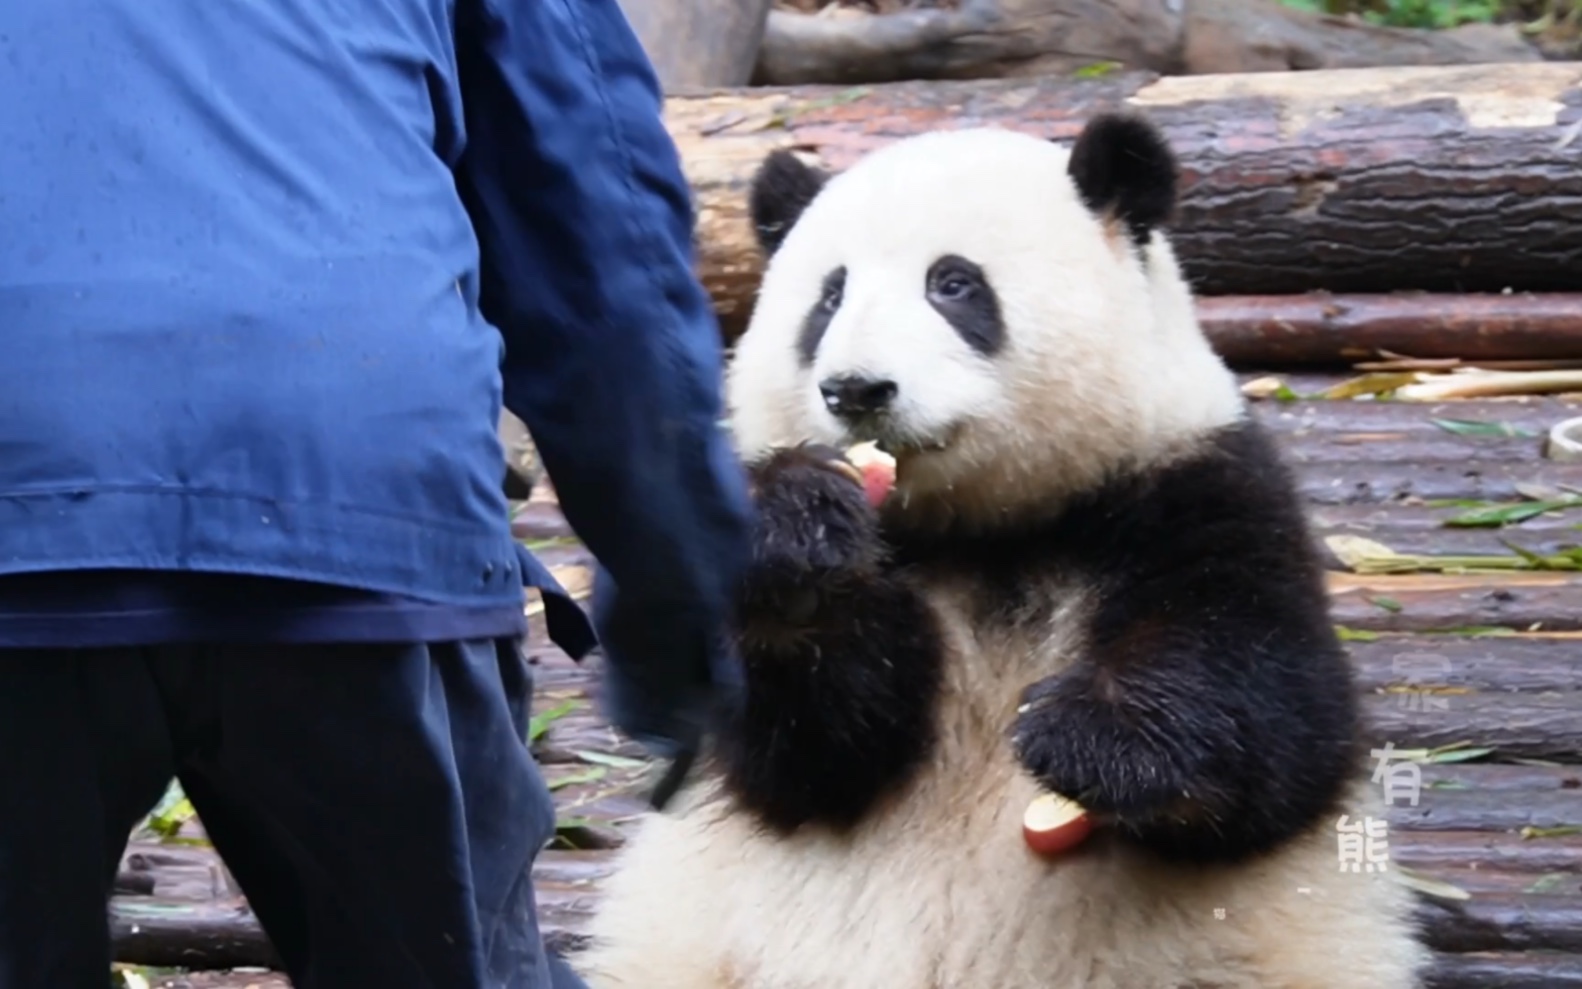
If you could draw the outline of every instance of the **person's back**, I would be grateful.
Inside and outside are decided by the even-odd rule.
[[[176,0],[25,0],[0,18],[10,38],[0,121],[0,308],[5,327],[0,426],[0,558],[6,568],[164,566],[250,570],[440,596],[463,603],[521,601],[507,529],[497,434],[501,337],[467,302],[476,293],[477,245],[447,164],[457,159],[463,130],[446,2],[193,3]]]
[[[492,914],[509,927],[531,895],[514,885],[550,828],[548,800],[521,743],[528,682],[514,642],[523,633],[523,580],[544,588],[560,641],[576,655],[591,644],[579,612],[509,534],[497,424],[502,401],[528,425],[567,516],[620,589],[607,624],[622,726],[654,743],[686,742],[721,661],[713,646],[745,548],[746,492],[717,420],[719,346],[707,298],[692,277],[686,184],[659,120],[655,80],[614,1],[529,3],[506,0],[279,0],[256,4],[129,0],[17,0],[0,14],[0,494],[0,794],[45,812],[0,829],[0,985],[77,986],[103,961],[103,897],[128,828],[177,771],[301,985],[363,985],[382,937],[407,945],[387,984],[477,985],[490,965],[522,965],[503,985],[538,986],[532,925],[486,959]],[[81,859],[81,876],[53,879],[59,907],[29,916],[49,843]],[[379,870],[429,845],[429,869],[409,893],[383,887]],[[474,924],[447,948],[440,928]]]

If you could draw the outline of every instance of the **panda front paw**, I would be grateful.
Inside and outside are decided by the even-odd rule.
[[[753,570],[761,577],[798,584],[820,581],[843,573],[873,573],[884,558],[876,514],[867,501],[859,476],[833,447],[804,445],[778,451],[750,470],[758,513]]]
[[[1195,724],[1170,696],[1145,684],[1126,684],[1079,668],[1035,683],[1024,691],[1012,731],[1012,746],[1021,765],[1046,788],[1080,803],[1091,813],[1130,827],[1142,827],[1184,815],[1203,794],[1193,792],[1203,780],[1209,753],[1203,742],[1219,726]]]

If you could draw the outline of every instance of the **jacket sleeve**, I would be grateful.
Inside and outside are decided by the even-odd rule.
[[[750,514],[745,477],[721,422],[721,342],[710,300],[694,273],[690,192],[662,118],[662,100],[653,70],[615,0],[459,0],[455,35],[467,140],[455,170],[482,248],[480,306],[505,339],[504,405],[527,425],[569,523],[601,564],[594,616],[608,665],[610,716],[623,730],[663,750],[696,731],[689,723],[733,668],[721,645],[736,582],[747,558]]]

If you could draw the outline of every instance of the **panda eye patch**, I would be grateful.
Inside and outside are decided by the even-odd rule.
[[[1004,328],[996,296],[980,266],[962,257],[949,255],[936,259],[926,274],[926,295],[931,306],[945,318],[963,340],[980,353],[989,356],[998,351],[1004,339]]]
[[[842,304],[846,273],[845,267],[838,267],[828,273],[822,283],[818,300],[810,309],[805,317],[797,343],[797,351],[803,366],[809,366],[834,315]]]

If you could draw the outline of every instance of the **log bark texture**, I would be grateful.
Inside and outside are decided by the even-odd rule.
[[[698,88],[747,85],[757,61],[772,0],[619,0],[620,5],[647,53],[666,92]]]
[[[1515,25],[1469,25],[1447,30],[1405,29],[1373,25],[1353,18],[1313,15],[1270,0],[1188,0],[1180,71],[1187,74],[1233,73],[1413,65],[1443,65],[1537,61],[1542,56],[1522,40]]]
[[[1131,108],[1160,124],[1182,160],[1183,197],[1172,229],[1184,267],[1201,294],[1377,293],[1410,290],[1445,292],[1576,291],[1582,279],[1582,62],[1485,67],[1425,67],[1163,78],[1141,73],[1082,80],[1042,79],[893,84],[879,87],[752,88],[670,98],[666,116],[696,196],[701,275],[716,300],[727,338],[741,332],[763,265],[745,214],[746,185],[765,156],[774,149],[794,148],[825,168],[841,171],[869,150],[922,131],[976,125],[1002,126],[1069,143],[1096,111]]]
[[[1423,989],[1561,989],[1582,989],[1582,956],[1565,954],[1549,955],[1526,955],[1512,952],[1465,955],[1436,954]]]
[[[217,969],[252,966],[274,968],[280,966],[281,959],[250,909],[241,901],[194,901],[150,897],[113,899],[109,911],[110,930],[115,961],[148,966]]]
[[[1471,294],[1404,293],[1369,295],[1224,296],[1199,299],[1198,316],[1218,352],[1231,364],[1271,366],[1342,363],[1368,359],[1383,351],[1423,358],[1460,358],[1467,361],[1582,358],[1582,292]],[[1582,271],[1575,280],[1582,286]]]
[[[1415,746],[1433,748],[1474,739],[1478,745],[1496,747],[1503,757],[1546,759],[1573,758],[1582,747],[1582,697],[1570,692],[1551,695],[1490,695],[1468,694],[1412,696],[1404,693],[1365,698],[1363,710],[1368,723],[1378,740],[1394,742],[1397,747]],[[1551,822],[1528,821],[1535,827],[1582,824],[1582,797],[1574,792],[1553,791],[1548,794],[1525,794],[1513,811],[1528,815],[1550,813]],[[1449,702],[1444,709],[1427,705],[1431,699]],[[1439,830],[1450,826],[1437,820],[1429,826]],[[1499,798],[1482,796],[1496,803]]]
[[[1515,26],[1476,25],[1437,31],[1382,27],[1347,18],[1314,15],[1268,0],[964,0],[956,5],[911,6],[895,12],[871,14],[838,6],[817,14],[777,8],[769,16],[754,80],[769,85],[846,84],[923,80],[1024,77],[1071,73],[1104,62],[1171,75],[1411,65],[1454,65],[1539,61],[1540,53],[1522,40]]]
[[[914,80],[966,79],[1064,74],[1095,63],[1113,61],[1135,68],[1168,73],[1179,71],[1185,20],[1180,3],[1167,0],[966,0],[953,7],[917,7],[887,14],[813,15],[773,9],[769,17],[753,81],[769,85],[881,83]]]

